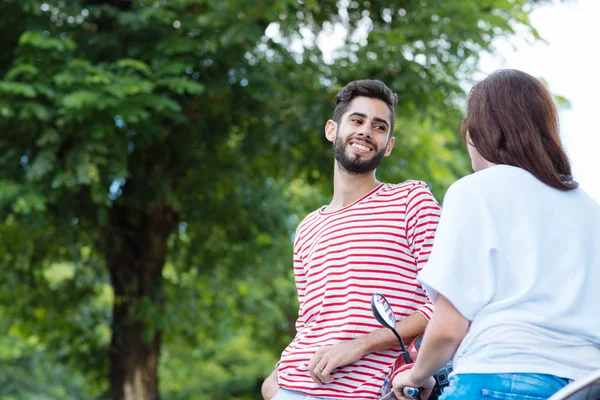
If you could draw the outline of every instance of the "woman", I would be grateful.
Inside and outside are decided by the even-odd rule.
[[[457,181],[448,190],[430,259],[418,278],[436,305],[434,314],[427,328],[418,359],[412,369],[398,375],[393,382],[396,397],[403,399],[402,390],[405,386],[424,387],[425,399],[433,385],[432,375],[453,356],[454,374],[440,399],[546,399],[565,385],[600,368],[600,205],[587,195],[572,178],[570,164],[560,141],[557,111],[550,94],[536,78],[518,70],[502,70],[494,73],[475,86],[468,97],[467,114],[461,128],[476,173]]]

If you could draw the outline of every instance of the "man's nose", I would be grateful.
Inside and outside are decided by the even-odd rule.
[[[372,135],[372,130],[369,124],[363,124],[360,128],[358,132],[358,135],[361,136],[371,137]]]

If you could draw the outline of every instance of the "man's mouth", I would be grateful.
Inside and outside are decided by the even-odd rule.
[[[370,145],[365,143],[361,143],[357,141],[350,142],[350,146],[355,150],[360,153],[368,153],[374,150],[374,148]]]

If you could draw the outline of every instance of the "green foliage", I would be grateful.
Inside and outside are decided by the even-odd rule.
[[[263,378],[271,372],[277,360],[271,352],[257,345],[256,341],[248,336],[239,336],[228,340],[209,340],[205,342],[203,348],[190,348],[186,343],[173,343],[164,350],[163,355],[161,376],[164,381],[163,388],[163,396],[170,399],[181,400],[193,398],[198,400],[227,399],[249,400],[258,398],[255,393],[260,390]],[[191,369],[188,365],[195,365],[199,367]]]
[[[86,385],[85,376],[56,363],[56,359],[45,351],[46,345],[35,335],[23,337],[21,329],[4,316],[0,321],[0,326],[5,333],[0,339],[0,398],[7,400],[29,399],[42,400],[81,399],[95,397],[89,390],[89,385]],[[8,309],[2,307],[0,310],[3,316],[9,315]],[[44,317],[44,311],[37,308],[36,313],[39,317]]]
[[[2,316],[11,337],[0,344],[3,395],[16,398],[107,397],[107,351],[110,338],[110,311],[114,296],[106,268],[114,210],[122,210],[133,228],[155,204],[165,204],[179,217],[177,226],[168,239],[167,261],[162,272],[162,297],[142,296],[132,303],[132,317],[147,321],[146,340],[157,330],[162,332],[161,390],[165,398],[255,398],[262,380],[292,335],[297,306],[291,268],[291,241],[296,225],[309,211],[328,201],[332,174],[331,145],[324,139],[323,126],[332,113],[332,97],[350,80],[370,77],[385,80],[399,96],[396,149],[381,168],[379,179],[395,182],[417,178],[428,182],[440,200],[449,183],[469,171],[469,164],[457,133],[463,95],[460,85],[474,70],[480,52],[490,50],[493,37],[513,34],[516,26],[526,26],[535,39],[538,33],[529,25],[528,12],[539,1],[511,0],[462,1],[390,0],[351,1],[340,11],[338,0],[271,0],[256,2],[228,0],[130,1],[73,0],[51,3],[35,0],[6,0],[0,3],[0,25],[3,29],[3,51],[0,55],[0,256]],[[316,41],[337,23],[348,31],[344,42],[331,60],[325,61]],[[36,343],[20,352],[1,353],[14,343]]]

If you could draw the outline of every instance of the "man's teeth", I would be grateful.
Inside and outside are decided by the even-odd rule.
[[[363,145],[355,143],[353,143],[352,146],[360,150],[365,151],[370,151],[370,148],[367,147]]]

